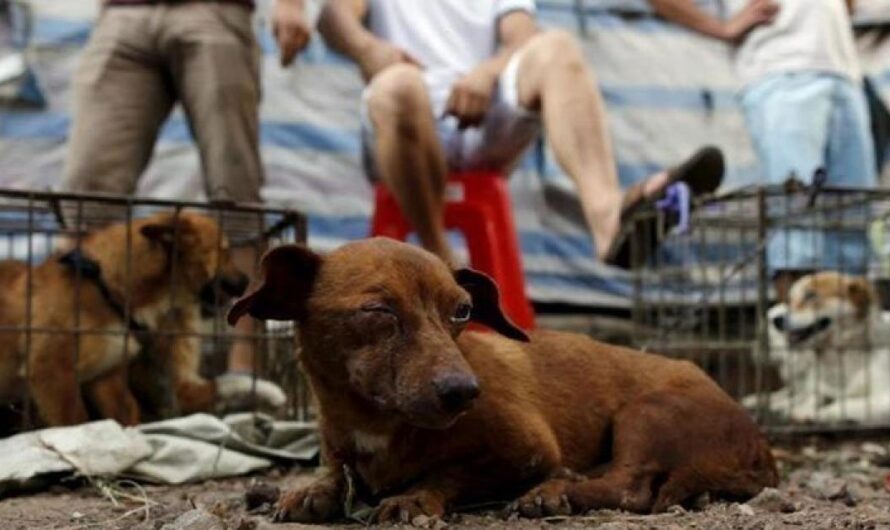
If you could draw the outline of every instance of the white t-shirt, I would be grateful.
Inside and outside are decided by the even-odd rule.
[[[423,65],[425,79],[435,107],[439,108],[447,98],[453,83],[480,63],[493,56],[497,50],[497,24],[500,17],[512,11],[523,10],[534,14],[535,0],[369,0],[369,28],[376,35],[399,47],[411,55]]]
[[[776,0],[780,5],[780,12],[772,24],[762,26],[752,31],[738,48],[736,60],[739,75],[746,84],[758,81],[768,75],[777,73],[811,71],[835,74],[860,82],[862,75],[854,41],[850,17],[844,0]],[[749,0],[730,0],[731,13],[735,14],[747,4]]]

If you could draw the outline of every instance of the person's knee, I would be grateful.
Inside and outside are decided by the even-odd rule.
[[[529,44],[528,53],[537,59],[538,67],[544,69],[570,67],[582,72],[586,67],[583,50],[578,40],[571,32],[563,30],[550,30],[542,32],[535,36]]]
[[[420,69],[414,66],[405,64],[398,64],[389,67],[378,74],[374,78],[369,86],[369,93],[368,106],[373,120],[384,122],[396,122],[411,121],[424,112],[431,112],[425,84]]]
[[[539,33],[528,42],[523,49],[519,65],[518,85],[520,102],[525,108],[535,111],[540,109],[544,91],[548,88],[560,91],[579,87],[596,85],[596,80],[592,70],[588,67],[580,44],[574,35],[564,30],[552,30]]]

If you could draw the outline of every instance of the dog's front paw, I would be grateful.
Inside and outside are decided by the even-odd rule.
[[[567,498],[566,491],[572,480],[562,479],[552,479],[531,490],[511,505],[509,511],[517,513],[523,517],[534,518],[571,515],[573,510]]]
[[[335,485],[325,481],[321,481],[308,486],[287,491],[279,498],[273,519],[278,522],[322,523],[336,518],[341,512],[340,490]]]
[[[441,517],[445,512],[445,507],[440,495],[429,491],[421,491],[413,493],[387,498],[380,502],[374,517],[376,523],[410,523],[416,516]]]

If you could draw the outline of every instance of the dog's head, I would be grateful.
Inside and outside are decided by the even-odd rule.
[[[810,348],[819,350],[829,348],[845,348],[861,344],[867,339],[869,320],[876,308],[877,297],[871,285],[865,278],[850,276],[835,272],[821,272],[800,278],[790,289],[788,303],[775,306],[768,314],[772,335],[779,335],[791,349]]]
[[[187,289],[200,296],[203,306],[218,307],[230,298],[242,295],[246,289],[249,281],[247,276],[236,267],[233,261],[229,241],[215,220],[205,215],[189,212],[183,212],[178,214],[160,214],[144,220],[139,228],[140,234],[152,245],[158,245],[166,252],[173,275]]]
[[[303,363],[322,383],[355,397],[379,413],[390,415],[413,425],[428,428],[446,428],[470,407],[480,391],[479,383],[455,341],[471,321],[481,323],[506,336],[522,341],[529,338],[504,315],[499,306],[497,285],[486,275],[465,268],[454,272],[432,254],[400,242],[379,238],[350,243],[323,258],[302,246],[282,246],[269,251],[262,261],[263,277],[231,310],[228,320],[233,323],[246,313],[260,319],[299,320],[303,347]]]

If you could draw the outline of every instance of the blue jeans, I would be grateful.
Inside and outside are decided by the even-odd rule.
[[[792,175],[809,185],[816,171],[823,167],[827,176],[826,185],[854,188],[874,188],[877,184],[874,147],[870,129],[870,120],[862,87],[848,80],[834,75],[811,72],[772,75],[750,86],[744,91],[742,100],[749,132],[760,160],[764,184],[782,184]],[[835,213],[855,225],[862,219],[861,229],[827,230],[794,228],[778,229],[770,233],[767,248],[767,260],[771,271],[833,269],[859,273],[866,271],[869,252],[863,207],[854,212],[848,208]],[[779,205],[771,211],[779,225],[790,217],[792,222],[809,222],[798,215],[789,215],[788,205]],[[825,220],[824,215],[814,226]]]

